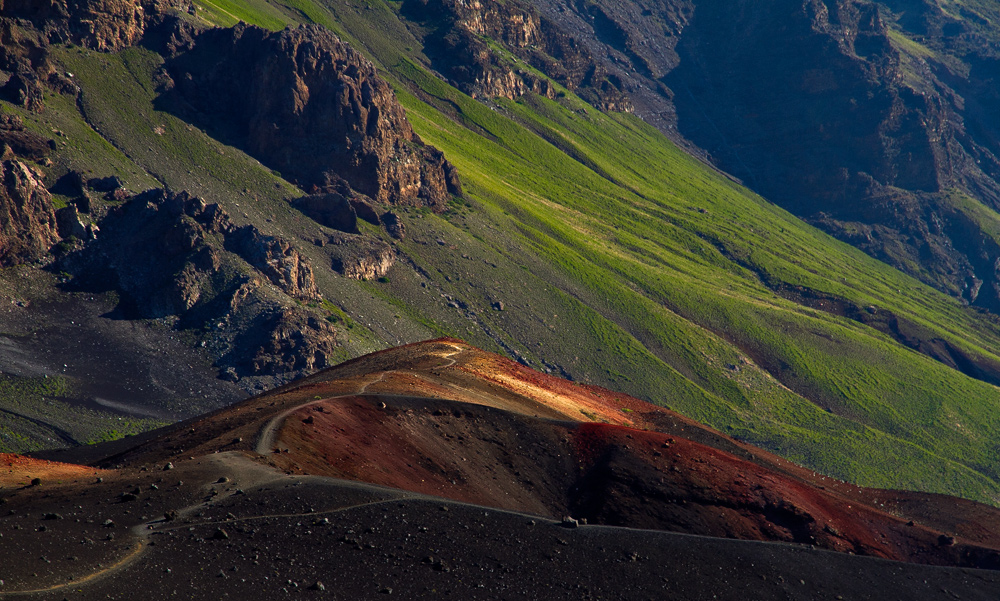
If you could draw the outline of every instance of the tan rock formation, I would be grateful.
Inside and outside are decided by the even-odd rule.
[[[58,241],[56,221],[50,196],[45,187],[42,173],[18,160],[7,160],[0,163],[0,268],[41,259],[47,254],[50,247]]]

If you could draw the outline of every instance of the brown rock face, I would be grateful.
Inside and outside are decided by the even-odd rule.
[[[372,280],[385,276],[395,261],[395,253],[391,246],[376,238],[361,235],[337,234],[329,237],[332,268],[345,277],[362,280]]]
[[[474,97],[497,97],[516,98],[530,91],[553,99],[557,93],[548,81],[497,56],[482,38],[488,38],[502,44],[511,52],[556,81],[570,89],[601,110],[631,112],[632,106],[623,89],[622,82],[593,57],[586,48],[564,32],[555,22],[540,15],[534,8],[514,2],[497,2],[493,0],[473,0],[466,2],[451,0],[406,0],[402,9],[407,18],[431,28],[425,39],[425,51],[434,62],[434,66],[464,91]]]
[[[16,160],[7,160],[0,163],[0,268],[41,259],[46,255],[50,247],[58,241],[55,217],[50,196],[45,187],[42,175],[27,165]]]
[[[294,200],[292,204],[306,215],[323,225],[331,228],[350,233],[358,233],[357,221],[358,216],[350,200],[337,192],[305,196]]]
[[[237,254],[265,275],[270,281],[292,297],[307,299],[319,299],[321,296],[316,286],[313,272],[309,261],[298,253],[289,243],[280,238],[264,235],[251,225],[247,225],[235,230],[225,238],[226,248]]]
[[[378,76],[373,65],[327,30],[312,25],[275,33],[255,27],[240,25],[232,29],[209,30],[197,38],[194,48],[173,59],[168,66],[182,101],[199,112],[192,116],[300,185],[332,191],[341,180],[380,203],[418,205],[442,209],[450,195],[462,193],[454,170],[440,151],[423,144],[414,133],[390,86]]]
[[[133,45],[142,37],[150,20],[157,18],[167,8],[185,8],[191,3],[181,0],[4,0],[0,5],[4,16],[29,21],[52,42],[70,42],[99,51],[110,52],[118,51]]]
[[[4,15],[29,20],[46,33],[51,41],[70,42],[102,51],[116,51],[132,45],[141,37],[144,28],[145,14],[143,3],[136,0],[72,0],[68,1],[48,0],[5,0],[3,4]]]

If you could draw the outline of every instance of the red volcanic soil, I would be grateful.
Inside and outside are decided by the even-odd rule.
[[[28,486],[36,478],[42,481],[54,481],[78,478],[91,475],[97,476],[99,470],[86,466],[35,459],[21,455],[0,453],[0,487],[19,486]]]
[[[730,538],[807,544],[828,550],[936,565],[960,565],[1000,568],[995,537],[955,540],[954,530],[942,531],[938,522],[917,523],[788,473],[763,466],[714,447],[675,435],[606,424],[544,420],[482,406],[409,397],[355,396],[314,402],[286,416],[273,462],[287,471],[346,478],[493,507],[556,517],[567,515],[593,523]],[[1000,511],[972,503],[995,520]]]

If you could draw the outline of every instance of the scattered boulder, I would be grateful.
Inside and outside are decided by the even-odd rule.
[[[73,237],[82,240],[89,237],[87,228],[80,219],[77,207],[74,205],[69,205],[56,211],[55,214],[58,234],[61,238],[66,239]]]
[[[91,213],[93,209],[93,203],[89,194],[85,191],[72,201],[74,205],[80,213]]]
[[[372,280],[384,276],[395,262],[395,253],[391,246],[376,238],[365,236],[343,234],[329,237],[329,243],[327,247],[331,253],[331,262],[333,269],[346,277],[362,280]]]
[[[70,197],[77,196],[84,194],[86,190],[86,180],[81,172],[74,170],[70,170],[56,180],[56,182],[48,189],[52,193]]]
[[[112,192],[115,190],[125,188],[125,183],[117,176],[107,176],[107,177],[87,179],[86,186],[92,190],[103,193]]]
[[[379,225],[379,217],[377,211],[370,201],[371,200],[359,195],[351,198],[350,203],[356,214],[359,218],[373,225]]]
[[[357,222],[358,217],[353,206],[354,202],[349,200],[338,192],[304,196],[294,200],[292,204],[295,208],[322,225],[348,233],[359,233]]]
[[[126,201],[131,195],[129,191],[124,187],[119,187],[105,194],[104,198],[108,201],[120,203]]]
[[[399,240],[403,240],[405,236],[405,227],[400,218],[399,215],[393,212],[385,212],[380,219],[382,224],[386,231],[394,238]]]

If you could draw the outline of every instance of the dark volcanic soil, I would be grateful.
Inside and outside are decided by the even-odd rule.
[[[395,490],[330,479],[279,475],[234,452],[179,463],[173,471],[150,465],[149,471],[100,472],[103,482],[89,478],[53,491],[47,483],[10,494],[0,524],[4,557],[2,598],[55,599],[136,599],[136,583],[142,583],[142,599],[292,598],[385,599],[388,594],[407,599],[879,599],[995,599],[1000,590],[1000,573],[921,566],[821,551],[804,546],[726,540],[670,533],[598,526],[567,527],[558,521],[431,498]],[[161,513],[180,510],[167,521]]]
[[[57,292],[57,277],[41,270],[23,268],[19,278],[7,278],[15,283],[0,291],[0,374],[30,377],[62,375],[71,379],[72,395],[61,400],[124,415],[180,419],[230,404],[245,397],[245,393],[233,385],[217,378],[218,372],[205,357],[180,340],[167,324],[116,319],[113,313],[116,301],[108,295]],[[28,302],[26,298],[51,299]]]

